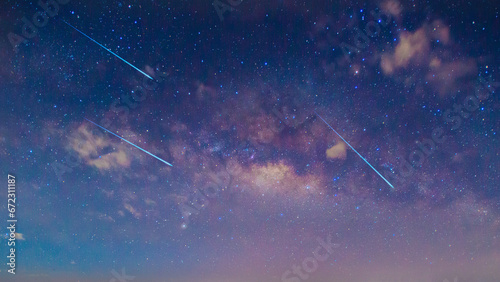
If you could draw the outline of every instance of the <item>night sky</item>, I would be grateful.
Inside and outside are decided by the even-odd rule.
[[[266,1],[242,0],[170,1],[106,1],[46,0],[40,1],[4,1],[0,14],[0,77],[1,89],[0,126],[1,188],[0,281],[52,281],[293,282],[357,281],[362,282],[479,282],[500,281],[500,143],[499,136],[500,6],[497,1]],[[15,176],[15,233],[9,234],[8,175]],[[9,244],[15,236],[15,274],[9,273]]]

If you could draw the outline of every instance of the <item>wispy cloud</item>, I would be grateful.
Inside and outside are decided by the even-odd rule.
[[[103,136],[96,135],[89,129],[87,125],[82,124],[75,133],[69,137],[69,143],[71,148],[78,153],[78,154],[88,165],[93,166],[99,169],[107,169],[121,167],[129,167],[131,163],[130,157],[129,156],[124,149],[120,149],[121,145],[115,143],[110,139]],[[114,151],[108,152],[105,151],[110,149]]]

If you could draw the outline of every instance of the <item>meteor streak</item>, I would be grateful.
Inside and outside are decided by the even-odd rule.
[[[331,127],[315,110],[316,115],[331,129],[350,147],[359,157],[363,160],[380,176],[390,187],[394,189],[394,186],[385,178],[363,157],[341,136],[336,130]]]
[[[130,142],[122,137],[112,132],[101,126],[86,118],[84,118],[88,121],[106,131],[110,133],[128,143],[135,147],[152,156],[170,166],[174,166],[173,165],[167,162],[151,153]]]
[[[89,39],[103,48],[127,64],[135,69],[140,72],[147,77],[152,80],[154,80],[153,78],[136,67],[127,61],[122,58],[118,55],[107,48],[84,33],[78,29],[67,22],[63,20],[62,20],[63,22],[77,31]]]

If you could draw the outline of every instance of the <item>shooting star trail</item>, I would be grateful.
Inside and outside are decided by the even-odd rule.
[[[136,67],[121,57],[104,46],[87,35],[72,25],[67,22],[63,20],[60,21],[62,21],[66,24],[74,29],[89,39],[103,48],[127,64],[135,69],[140,72],[147,77],[152,80],[154,80],[153,78]]]
[[[341,136],[336,130],[332,127],[315,111],[316,115],[331,129],[350,147],[359,157],[363,160],[380,176],[390,187],[394,189],[394,186],[385,178],[363,157]]]
[[[88,121],[106,131],[110,133],[128,143],[135,147],[152,156],[170,166],[174,166],[173,165],[167,162],[151,153],[130,142],[122,137],[112,132],[92,121],[86,118],[84,118]]]

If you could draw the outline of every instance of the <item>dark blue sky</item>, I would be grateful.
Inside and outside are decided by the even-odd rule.
[[[105,1],[91,2],[59,0],[46,7],[47,12],[36,2],[9,1],[0,12],[0,77],[1,85],[0,138],[1,172],[16,176],[16,275],[7,272],[9,230],[3,229],[0,245],[3,256],[0,281],[229,281],[233,282],[270,281],[497,281],[500,258],[499,121],[499,7],[489,0],[470,3],[411,1],[266,1]],[[394,187],[389,185],[316,115],[320,115]],[[69,23],[149,76],[151,80],[62,21]],[[169,163],[171,167],[86,120],[90,120]],[[7,228],[7,187],[0,195],[4,224]]]

